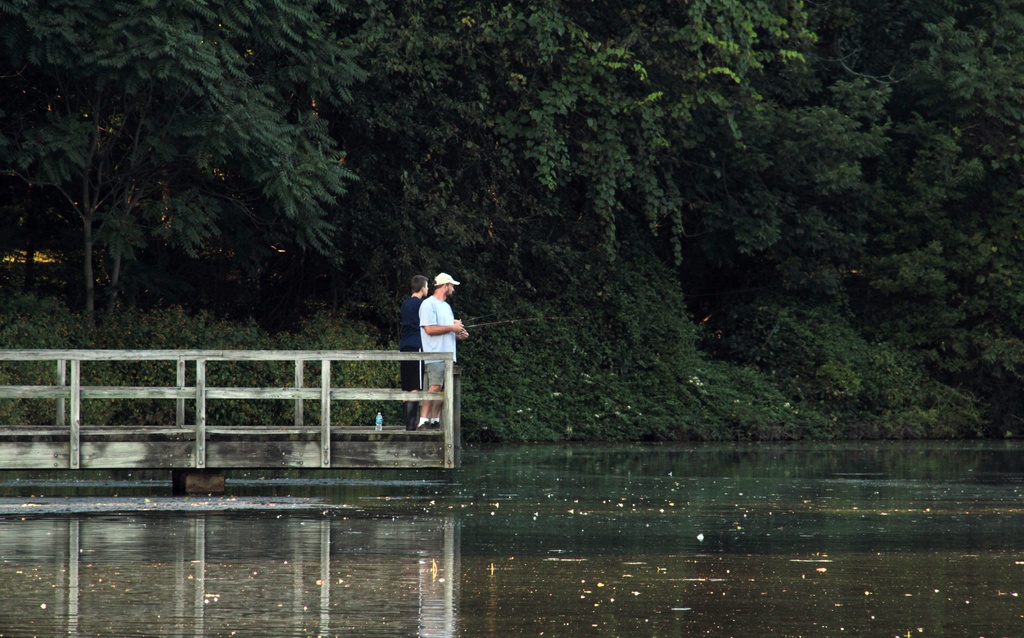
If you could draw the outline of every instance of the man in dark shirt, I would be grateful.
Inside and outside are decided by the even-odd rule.
[[[400,352],[422,352],[419,310],[428,290],[426,276],[416,275],[410,280],[411,296],[403,302],[400,312],[401,321]],[[406,391],[422,391],[423,361],[400,361],[401,388]],[[406,430],[417,430],[419,409],[417,401],[407,401],[403,403]]]

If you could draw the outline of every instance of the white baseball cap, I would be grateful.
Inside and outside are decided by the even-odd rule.
[[[435,286],[439,286],[447,284],[459,285],[460,283],[452,278],[449,274],[442,272],[435,277],[434,284]]]

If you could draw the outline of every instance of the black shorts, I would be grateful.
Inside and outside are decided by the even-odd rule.
[[[423,389],[422,383],[423,375],[423,361],[400,361],[400,371],[401,389],[404,391],[417,391]],[[420,352],[420,349],[408,346],[403,348],[399,351],[406,352]]]

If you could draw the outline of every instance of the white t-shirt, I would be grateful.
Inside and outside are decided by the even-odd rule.
[[[444,326],[452,326],[455,320],[453,312],[450,306],[447,302],[439,300],[433,296],[429,296],[420,306],[419,313],[422,348],[422,352],[451,352],[455,361],[456,345],[457,341],[455,332],[447,332],[440,335],[428,335],[422,327],[431,325]],[[441,360],[426,360],[427,363]]]

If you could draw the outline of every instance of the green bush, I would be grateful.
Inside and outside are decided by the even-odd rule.
[[[7,297],[0,307],[0,344],[9,349],[35,348],[40,349],[62,349],[82,347],[89,347],[90,332],[80,318],[69,312],[59,303],[49,300],[42,300],[29,296]],[[54,423],[56,412],[56,400],[23,400],[1,399],[0,404],[0,423],[42,425]],[[57,366],[51,362],[3,362],[0,366],[0,385],[52,385],[58,383]]]
[[[517,310],[548,318],[471,331],[471,338],[459,346],[460,362],[467,368],[463,396],[463,434],[471,440],[524,441],[578,440],[625,441],[792,439],[808,436],[830,436],[823,417],[811,409],[799,410],[770,375],[749,366],[710,361],[699,349],[699,330],[687,315],[681,292],[665,283],[673,279],[650,261],[642,261],[595,279],[600,287],[567,292],[546,314],[510,299],[504,310],[514,317]]]
[[[834,424],[824,433],[831,437],[866,438],[941,438],[975,436],[981,432],[982,416],[977,401],[972,395],[944,385],[929,377],[925,369],[908,354],[886,344],[867,341],[853,326],[851,318],[838,305],[796,307],[766,301],[740,307],[729,318],[720,351],[732,360],[753,365],[778,379],[778,388],[804,409],[813,410]]]

